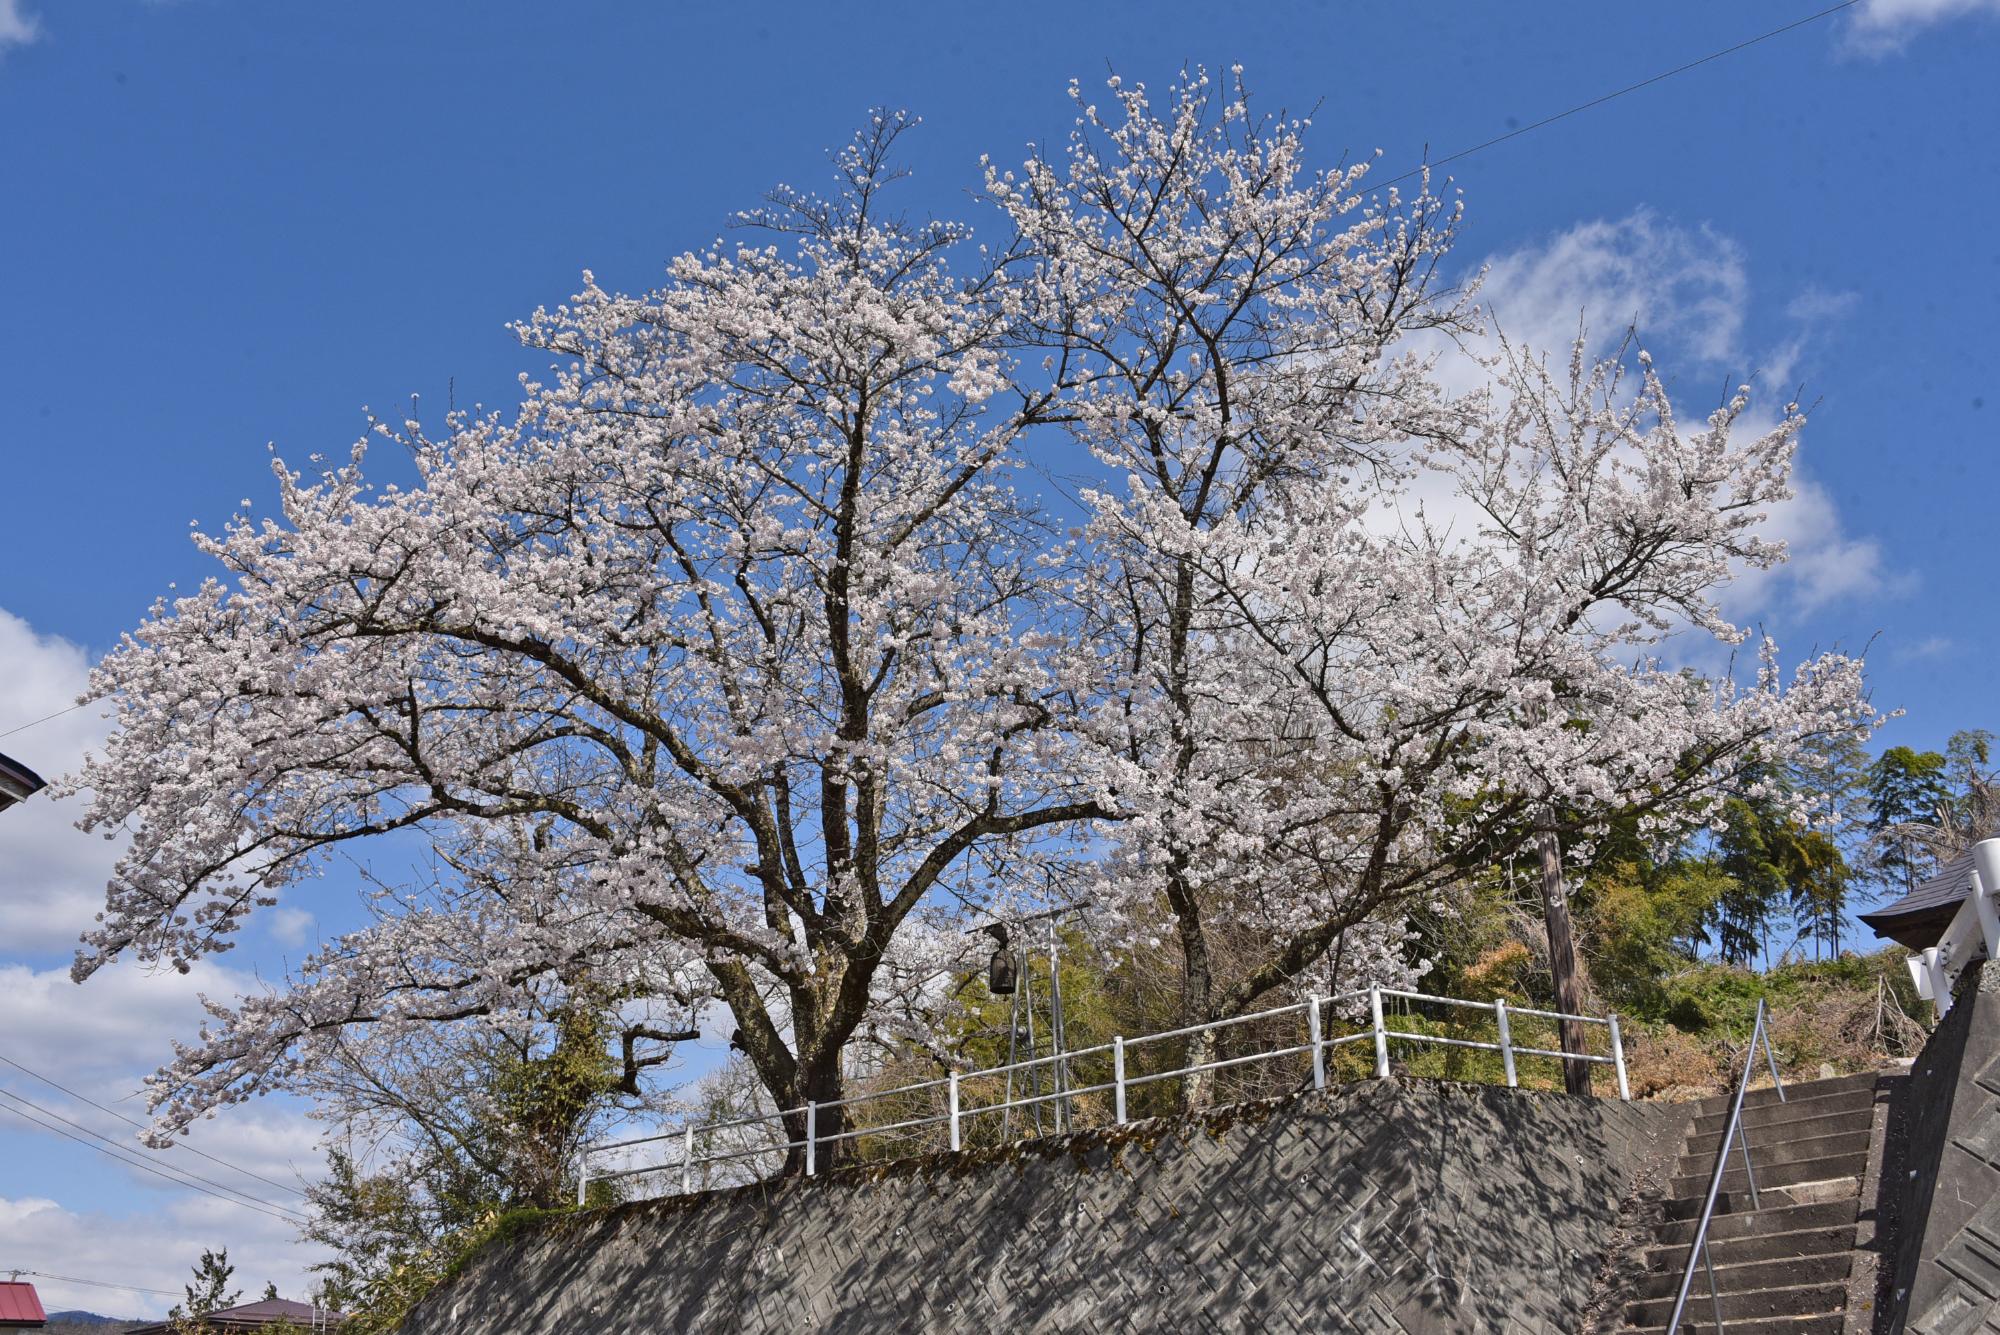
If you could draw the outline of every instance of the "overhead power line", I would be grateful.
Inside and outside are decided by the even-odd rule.
[[[128,1283],[95,1280],[57,1274],[37,1270],[0,1266],[0,1270],[10,1274],[46,1279],[66,1283],[170,1297],[184,1297],[183,1292],[160,1290]]]
[[[84,701],[47,715],[16,726],[4,732],[0,732],[0,738],[4,738],[52,720],[84,707],[89,701]]]
[[[1599,96],[1416,168],[1390,180],[1371,184],[1376,188],[1386,188],[1532,132],[1797,29],[1813,24],[1858,4],[1863,0],[1843,0],[1839,3],[1634,83]]]
[[[43,1130],[52,1132],[129,1166],[137,1168],[172,1183],[257,1212],[289,1224],[308,1223],[306,1216],[178,1169],[170,1170],[127,1152],[114,1141],[17,1095],[0,1090],[1,1110]]]
[[[20,1063],[4,1054],[0,1054],[0,1062],[62,1093],[139,1130],[148,1129],[146,1124],[98,1102]],[[287,1185],[186,1144],[176,1144],[176,1148],[302,1199],[306,1198],[305,1193],[295,1185]]]

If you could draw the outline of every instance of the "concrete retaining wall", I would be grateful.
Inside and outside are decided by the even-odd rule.
[[[1939,1025],[1912,1070],[1892,1127],[1891,1181],[1893,1277],[1879,1329],[1925,1335],[2000,1330],[2000,964],[1988,962],[1963,976],[1954,1006]]]
[[[469,1335],[487,1332],[1174,1330],[1575,1332],[1623,1198],[1639,1166],[1675,1151],[1687,1124],[1687,1106],[1628,1104],[1480,1087],[1383,1081],[1344,1086],[1271,1105],[1247,1105],[1191,1123],[1149,1122],[986,1154],[942,1157],[569,1216],[492,1246],[413,1314],[406,1335]]]

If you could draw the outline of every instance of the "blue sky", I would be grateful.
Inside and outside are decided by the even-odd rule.
[[[672,254],[707,241],[774,182],[821,183],[824,157],[878,103],[921,113],[905,206],[998,224],[968,197],[983,152],[1005,163],[1066,133],[1068,79],[1166,82],[1183,63],[1241,64],[1267,106],[1316,109],[1312,142],[1326,164],[1380,149],[1389,176],[1812,13],[1808,4],[1261,5],[1071,4],[680,7],[609,3],[262,6],[242,0],[0,0],[0,519],[9,557],[0,580],[0,733],[68,704],[83,669],[167,587],[209,573],[186,539],[191,520],[215,527],[245,498],[271,508],[268,442],[291,460],[343,452],[362,429],[361,410],[509,402],[525,358],[502,325],[572,293],[585,266],[611,287],[651,286]],[[1805,493],[1782,519],[1800,555],[1793,571],[1739,590],[1731,608],[1794,650],[1866,646],[1877,703],[1907,710],[1884,740],[1935,747],[1957,728],[2000,725],[1988,698],[1995,639],[1986,534],[2000,478],[2000,252],[1991,223],[2000,204],[2000,6],[1989,0],[1865,0],[1840,14],[1469,157],[1450,168],[1468,201],[1464,268],[1491,262],[1494,302],[1513,329],[1560,338],[1583,308],[1607,331],[1635,318],[1690,409],[1703,409],[1746,374],[1817,404],[1802,453]],[[193,987],[227,992],[349,919],[338,899],[293,904],[202,979],[116,976],[73,990],[60,973],[111,854],[65,828],[73,813],[49,804],[0,816],[0,1051],[109,1103],[194,1026]],[[16,1266],[173,1289],[201,1246],[230,1242],[252,1290],[269,1277],[295,1292],[302,1255],[278,1222],[132,1176],[106,1159],[0,1117],[0,1271]],[[230,1112],[196,1143],[282,1181],[317,1161],[298,1110],[269,1105]],[[68,767],[99,725],[81,713],[0,740],[0,747],[52,775]],[[165,1299],[46,1283],[55,1304],[154,1312]],[[106,1116],[0,1068],[0,1085],[111,1132]]]

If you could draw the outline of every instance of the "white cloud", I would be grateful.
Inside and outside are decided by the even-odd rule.
[[[1917,661],[1941,657],[1954,651],[1957,646],[1952,638],[1942,635],[1932,635],[1916,642],[1895,647],[1891,655],[1900,661]]]
[[[10,1268],[136,1286],[132,1289],[102,1288],[30,1275],[46,1308],[53,1311],[80,1308],[115,1316],[161,1317],[185,1284],[204,1247],[226,1247],[235,1270],[232,1282],[249,1302],[261,1294],[265,1282],[276,1282],[282,1295],[304,1300],[311,1286],[306,1266],[321,1257],[294,1241],[290,1226],[198,1196],[173,1202],[151,1214],[130,1217],[74,1208],[47,1197],[0,1198],[0,1251]]]
[[[1848,28],[1848,42],[1853,49],[1864,54],[1883,55],[1899,51],[1917,34],[1923,30],[1956,18],[1979,15],[2000,16],[2000,0],[1862,0]]]
[[[316,917],[306,910],[282,906],[267,910],[264,919],[265,928],[273,941],[280,945],[291,948],[300,947],[313,938],[313,930],[316,924]]]
[[[1541,349],[1562,350],[1576,337],[1580,320],[1589,327],[1593,349],[1606,350],[1635,325],[1643,343],[1676,345],[1707,363],[1738,357],[1749,289],[1744,253],[1735,242],[1706,226],[1687,228],[1662,220],[1651,210],[1641,209],[1620,220],[1584,222],[1539,244],[1491,258],[1480,298],[1506,337]]]
[[[79,986],[62,970],[0,963],[0,1065],[0,1090],[58,1116],[115,1142],[125,1153],[295,1211],[303,1207],[296,1189],[322,1172],[321,1129],[295,1100],[278,1098],[227,1108],[166,1151],[141,1147],[133,1122],[147,1120],[142,1077],[170,1055],[173,1039],[192,1037],[201,1022],[200,994],[230,999],[257,985],[251,978],[203,961],[185,975],[116,964]],[[91,1279],[122,1279],[141,1287],[171,1288],[181,1280],[203,1246],[228,1246],[250,1291],[272,1278],[290,1296],[305,1293],[303,1267],[317,1256],[302,1249],[291,1223],[127,1166],[111,1170],[126,1180],[115,1212],[89,1203],[0,1198],[0,1254],[10,1265]],[[166,1300],[139,1302],[146,1295],[38,1282],[49,1305],[131,1314],[159,1312]],[[60,1162],[85,1161],[102,1168],[92,1149],[11,1115],[0,1122],[12,1145],[36,1144]]]
[[[278,1097],[227,1108],[166,1151],[145,1150],[125,1118],[147,1121],[143,1077],[172,1057],[174,1040],[192,1040],[203,1022],[202,993],[226,1002],[261,986],[253,975],[204,959],[184,975],[123,961],[101,970],[82,986],[71,981],[63,958],[103,904],[103,889],[123,842],[76,831],[82,800],[55,801],[44,792],[0,814],[0,1043],[1,1055],[74,1091],[77,1098],[0,1062],[0,1089],[111,1139],[129,1153],[298,1210],[297,1184],[323,1172],[322,1128],[296,1099]],[[164,1181],[133,1166],[116,1167],[85,1146],[9,1115],[0,1119],[10,1156],[29,1151],[56,1165],[88,1165],[74,1189],[36,1185],[44,1197],[0,1199],[0,1262],[89,1279],[122,1280],[143,1288],[177,1289],[203,1246],[227,1245],[252,1296],[270,1279],[291,1297],[307,1293],[303,1267],[317,1256],[297,1244],[291,1223]],[[106,736],[108,725],[95,705],[64,712],[87,687],[90,656],[80,645],[38,633],[20,618],[0,609],[0,732],[55,714],[0,741],[0,749],[50,779],[74,769]],[[81,1307],[123,1315],[158,1315],[170,1300],[138,1293],[37,1280],[51,1308]],[[270,939],[290,947],[309,941],[316,921],[312,913],[289,907],[272,910]],[[249,1176],[197,1155],[195,1149],[247,1171]],[[110,1195],[84,1182],[123,1184]]]
[[[253,978],[202,961],[186,975],[121,963],[102,970],[82,985],[71,981],[65,968],[38,970],[21,964],[0,964],[0,1055],[134,1120],[147,1120],[143,1077],[172,1056],[172,1042],[192,1040],[205,1017],[200,996],[229,1001],[260,987]],[[185,1142],[281,1183],[294,1184],[301,1173],[316,1174],[319,1164],[318,1129],[290,1099],[276,1099],[229,1107],[212,1119],[196,1123]],[[0,1063],[0,1086],[125,1141],[137,1130],[26,1076],[18,1067]]]
[[[0,0],[0,53],[13,46],[30,44],[40,36],[40,27],[33,15],[24,8],[20,0]]]
[[[1695,386],[1712,385],[1715,394],[1748,378],[1759,395],[1738,429],[1757,433],[1773,426],[1813,339],[1852,309],[1852,295],[1813,289],[1798,294],[1784,308],[1793,329],[1771,347],[1752,348],[1747,335],[1752,290],[1749,259],[1740,244],[1710,226],[1681,226],[1646,208],[1620,219],[1590,221],[1487,261],[1480,300],[1508,339],[1561,356],[1584,322],[1593,354],[1607,353],[1633,326],[1679,394],[1681,412],[1690,419],[1713,404],[1691,400]],[[1787,542],[1791,560],[1775,571],[1746,573],[1723,597],[1724,612],[1740,622],[1763,622],[1776,610],[1803,616],[1844,598],[1876,596],[1906,587],[1909,579],[1890,570],[1878,541],[1850,533],[1832,498],[1811,475],[1809,431],[1794,478],[1795,498],[1772,509],[1766,532]]]
[[[73,828],[84,807],[80,798],[57,802],[43,792],[0,814],[0,938],[14,954],[72,948],[103,903],[104,890],[120,844]],[[82,648],[56,636],[42,636],[20,618],[0,609],[0,732],[69,708],[86,688],[90,659]],[[15,733],[0,743],[0,749],[49,780],[80,765],[86,751],[101,746],[108,727],[99,707],[88,705]]]
[[[39,969],[21,963],[0,963],[0,1053],[98,1097],[125,1100],[138,1088],[138,1077],[172,1056],[171,1040],[192,1038],[202,1022],[201,994],[230,1001],[256,986],[254,980],[204,960],[183,975],[169,969],[149,970],[128,961],[109,966],[82,984],[72,982],[66,967]]]

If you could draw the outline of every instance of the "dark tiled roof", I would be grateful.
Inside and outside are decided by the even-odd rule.
[[[224,1330],[250,1330],[284,1321],[308,1330],[316,1328],[312,1325],[316,1310],[318,1319],[322,1324],[338,1324],[342,1318],[337,1314],[292,1300],[274,1299],[260,1301],[216,1311],[203,1318],[207,1326]],[[171,1327],[164,1323],[135,1328],[127,1335],[165,1335]]]
[[[1891,938],[1913,949],[1922,949],[1934,944],[1968,895],[1973,864],[1972,855],[1969,851],[1944,864],[1938,872],[1889,905],[1858,917],[1881,937]]]

